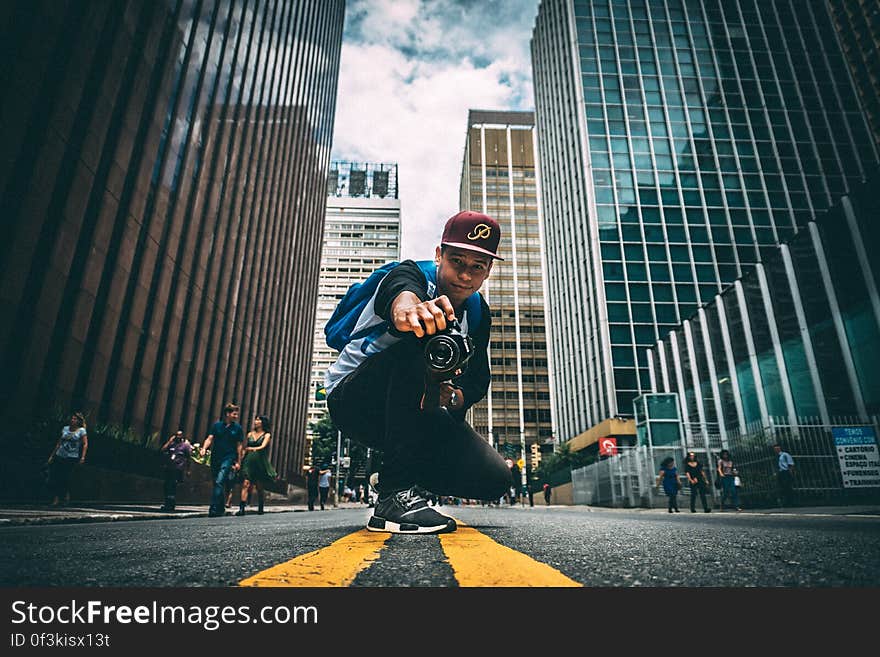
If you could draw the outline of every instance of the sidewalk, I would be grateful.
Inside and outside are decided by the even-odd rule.
[[[208,505],[179,505],[174,513],[160,511],[161,504],[152,505],[136,503],[71,502],[68,506],[54,507],[47,505],[1,503],[0,508],[0,528],[13,526],[32,525],[86,523],[143,520],[191,518],[208,516]],[[275,503],[264,506],[265,513],[307,512],[307,505]],[[336,507],[326,506],[327,511],[339,509],[369,509],[365,504],[342,502]],[[238,509],[238,504],[226,510],[228,516],[233,515]],[[248,507],[248,515],[256,515],[256,506]],[[316,513],[320,513],[320,508],[316,506]]]
[[[720,510],[714,507],[711,514],[705,514],[700,506],[696,511],[700,515],[720,516],[775,515],[817,516],[841,516],[880,517],[880,505],[867,505],[821,506],[781,508],[777,507],[761,508],[745,508],[739,512],[730,509]],[[659,506],[653,508],[635,507],[628,508],[579,505],[546,505],[536,501],[534,507],[518,504],[506,508],[536,511],[542,509],[567,510],[577,510],[595,512],[645,513],[668,515],[667,507]],[[688,507],[682,504],[680,515],[691,515]]]

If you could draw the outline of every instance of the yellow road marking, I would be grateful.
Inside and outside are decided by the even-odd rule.
[[[547,564],[539,562],[524,554],[502,545],[478,531],[457,521],[458,531],[439,535],[441,545],[454,572],[455,577],[461,587],[581,587],[581,584],[569,578]]]
[[[371,532],[363,528],[338,540],[328,546],[300,556],[287,562],[269,568],[239,582],[239,586],[270,587],[342,587],[349,586],[358,574],[376,560],[391,534]]]

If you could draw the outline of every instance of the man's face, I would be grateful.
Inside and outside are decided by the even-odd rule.
[[[778,446],[774,446],[774,448],[773,448],[775,453],[778,454],[781,452],[781,448]]]
[[[239,410],[226,411],[226,423],[229,424],[238,421],[239,417]]]
[[[493,259],[480,253],[454,247],[447,247],[441,255],[441,248],[437,247],[435,257],[438,263],[437,278],[439,292],[448,296],[454,307],[458,306],[481,287],[484,280],[488,277],[491,270]]]

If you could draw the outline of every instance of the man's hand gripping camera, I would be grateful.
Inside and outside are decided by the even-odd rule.
[[[457,320],[451,320],[445,329],[434,334],[423,338],[424,346],[424,357],[426,370],[425,383],[425,393],[422,403],[422,408],[426,410],[440,407],[440,383],[450,382],[453,378],[462,374],[466,369],[468,361],[474,353],[474,345],[472,339],[461,332],[461,328]]]

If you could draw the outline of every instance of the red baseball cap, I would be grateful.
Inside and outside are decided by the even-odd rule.
[[[472,211],[462,211],[450,218],[445,225],[441,240],[442,245],[460,248],[488,255],[494,259],[505,260],[497,255],[497,251],[501,235],[501,229],[497,221],[487,215]]]

